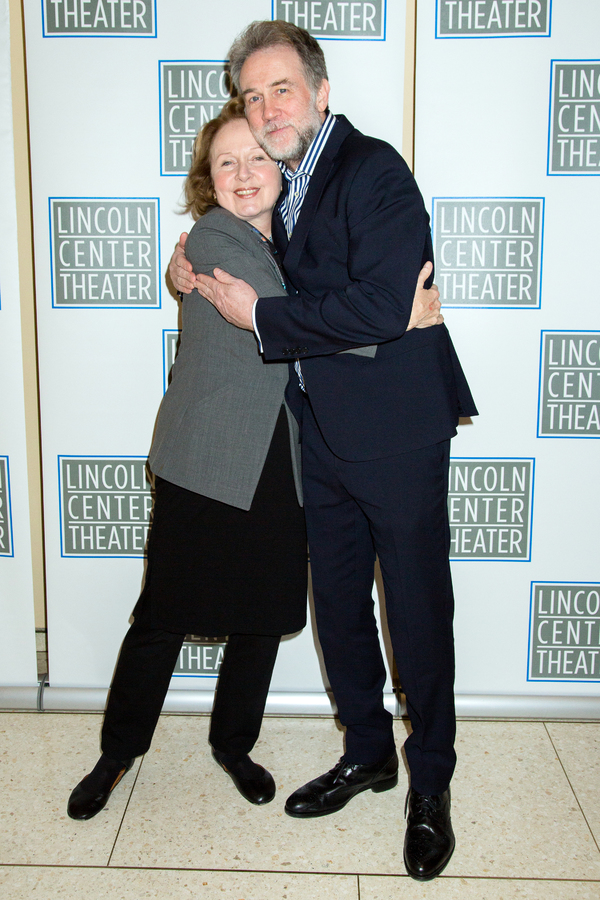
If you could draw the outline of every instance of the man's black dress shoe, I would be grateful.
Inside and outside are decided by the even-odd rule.
[[[285,803],[285,812],[292,817],[314,817],[326,815],[342,809],[356,794],[369,789],[375,792],[381,792],[396,787],[398,779],[398,758],[395,752],[388,760],[371,765],[355,764],[349,763],[342,757],[333,769],[303,786],[293,793]]]
[[[261,766],[253,762],[248,755],[238,758],[220,752],[213,748],[212,753],[215,760],[230,777],[238,790],[245,799],[254,804],[260,805],[268,803],[274,798],[276,790],[274,780],[271,774]]]
[[[455,841],[450,815],[450,789],[439,795],[425,796],[410,788],[407,798],[408,813],[404,849],[404,862],[409,875],[419,881],[428,881],[440,874],[449,861],[454,851]]]
[[[87,775],[73,790],[68,801],[67,810],[69,817],[78,820],[88,820],[102,810],[106,804],[112,791],[126,773],[134,764],[135,758],[122,761],[114,760],[102,755],[92,772]]]

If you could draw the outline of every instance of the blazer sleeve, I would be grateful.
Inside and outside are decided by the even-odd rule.
[[[265,250],[249,231],[246,236],[244,224],[232,223],[220,216],[208,215],[204,219],[200,219],[189,234],[186,244],[186,256],[192,264],[194,272],[212,275],[215,267],[221,268],[233,276],[242,279],[251,285],[259,296],[271,297],[282,292],[282,285],[277,273],[276,264],[269,259]]]
[[[284,358],[290,355],[310,356],[329,355],[351,347],[386,342],[403,336],[409,321],[418,274],[424,262],[433,258],[428,217],[416,182],[402,158],[388,145],[381,144],[364,158],[352,180],[344,211],[337,221],[321,222],[318,210],[309,235],[313,248],[317,229],[322,229],[318,269],[323,272],[323,284],[308,292],[301,268],[298,274],[299,294],[286,300],[260,297],[256,305],[256,321],[266,359]],[[343,170],[336,177],[343,178]]]

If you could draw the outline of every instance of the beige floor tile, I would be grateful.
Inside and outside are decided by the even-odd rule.
[[[581,724],[575,723],[548,723],[547,727],[559,757],[565,768],[568,777],[596,839],[600,844],[600,724],[590,723]]]
[[[106,869],[28,868],[0,868],[0,900],[30,900],[33,896],[45,900],[80,900],[83,896],[95,900],[243,900],[320,900],[358,900],[357,876],[216,872]]]
[[[0,864],[106,865],[135,779],[137,766],[125,776],[122,784],[101,813],[90,822],[75,822],[67,817],[66,806],[71,790],[95,763],[99,755],[99,733],[101,718],[97,715],[77,715],[0,713]]]
[[[476,879],[441,877],[432,882],[420,884],[408,878],[388,878],[373,876],[360,876],[360,900],[598,900],[600,896],[600,882],[494,879]]]
[[[449,876],[539,878],[600,879],[600,854],[583,817],[542,723],[492,722],[459,722],[457,741],[458,765],[453,784],[453,822],[457,840],[457,849],[446,871]]]
[[[328,897],[324,885],[340,900],[355,896],[356,880],[331,879],[335,873],[360,873],[364,876],[400,876],[395,878],[361,878],[365,886],[361,900],[409,896],[418,898],[426,889],[433,898],[499,898],[558,900],[600,898],[600,855],[542,723],[459,722],[457,745],[459,763],[453,786],[453,819],[458,842],[456,853],[442,878],[422,887],[406,877],[402,861],[403,807],[407,776],[402,772],[398,789],[382,794],[362,793],[337,815],[304,821],[291,819],[282,812],[286,796],[298,786],[333,765],[342,750],[341,736],[331,719],[267,719],[254,757],[275,772],[278,797],[265,808],[247,804],[209,756],[206,717],[163,717],[132,794],[135,772],[128,774],[103,812],[88,823],[71,822],[64,809],[71,789],[96,761],[100,716],[0,713],[0,866],[0,900],[17,900],[18,878],[58,879],[44,882],[43,898],[69,897],[71,875],[64,869],[19,869],[19,865],[88,867],[85,878],[113,878],[100,868],[109,861],[117,879],[124,868],[235,870],[206,873],[206,885],[174,871],[153,873],[173,885],[174,898],[185,897],[186,884],[225,898],[271,898],[289,882],[288,898]],[[556,748],[593,828],[600,832],[600,789],[597,756],[600,725],[556,724],[549,726]],[[122,882],[98,881],[89,896],[102,897],[102,885],[119,884],[117,896],[154,897],[168,900],[169,894],[152,894],[153,881],[144,881],[145,873],[127,871]],[[323,886],[303,894],[318,875],[323,874]],[[399,744],[405,736],[402,723],[396,723]],[[265,872],[275,873],[276,880],[263,882]]]
[[[377,795],[369,791],[355,798],[347,808],[334,815],[310,820],[291,819],[282,811],[286,797],[300,785],[333,766],[342,751],[342,739],[332,720],[296,719],[267,719],[253,757],[274,772],[278,793],[273,803],[259,808],[244,801],[226,775],[219,770],[208,754],[206,720],[187,717],[162,717],[151,751],[146,755],[110,864],[120,866],[187,867],[312,872],[360,872],[392,874],[402,872],[403,804],[407,781],[403,771],[399,788]]]

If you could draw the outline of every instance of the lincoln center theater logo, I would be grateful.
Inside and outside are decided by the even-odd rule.
[[[12,518],[10,498],[10,489],[8,460],[8,456],[0,456],[0,556],[13,556],[12,527]]]
[[[193,635],[187,635],[186,640],[183,644],[173,672],[173,677],[189,677],[214,678],[218,676],[226,645],[225,637],[205,637]]]
[[[59,456],[62,557],[143,557],[150,521],[152,499],[145,469],[146,457],[93,457]]]
[[[542,331],[539,402],[538,437],[600,438],[600,331],[577,332],[573,331]]]
[[[451,535],[450,558],[458,560],[530,560],[534,459],[473,459],[457,458],[451,460],[448,504]]]
[[[540,307],[544,198],[434,198],[433,207],[435,255],[437,265],[436,280],[440,288],[442,302],[447,305],[499,308]]]
[[[218,115],[223,106],[230,98],[230,81],[225,61],[160,61],[159,66],[160,71],[161,111],[161,175],[187,174],[192,158],[192,149],[195,137],[204,124]]]
[[[165,392],[170,382],[170,375],[179,347],[181,332],[180,330],[167,329],[163,329],[163,388]]]
[[[152,198],[50,198],[51,249],[52,265],[53,306],[87,308],[110,307],[160,307],[158,199]]]
[[[156,37],[155,0],[42,0],[43,30],[44,37],[61,36],[94,37]]]
[[[553,60],[551,74],[548,171],[549,175],[600,175],[600,60],[581,60],[575,61]]]
[[[452,37],[465,38],[486,37],[549,36],[550,32],[551,0],[437,0],[436,37]]]
[[[272,18],[290,22],[309,31],[314,37],[322,39],[367,40],[385,40],[386,8],[385,0],[315,0],[272,0]]]
[[[588,682],[600,680],[600,583],[550,583],[532,583],[531,592],[528,681],[581,681]]]

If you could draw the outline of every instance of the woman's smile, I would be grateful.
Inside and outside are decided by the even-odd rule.
[[[223,126],[214,138],[210,153],[211,174],[217,201],[221,207],[253,225],[268,237],[271,232],[271,213],[281,190],[281,174],[278,167],[258,144],[252,135],[245,119],[235,119]]]

